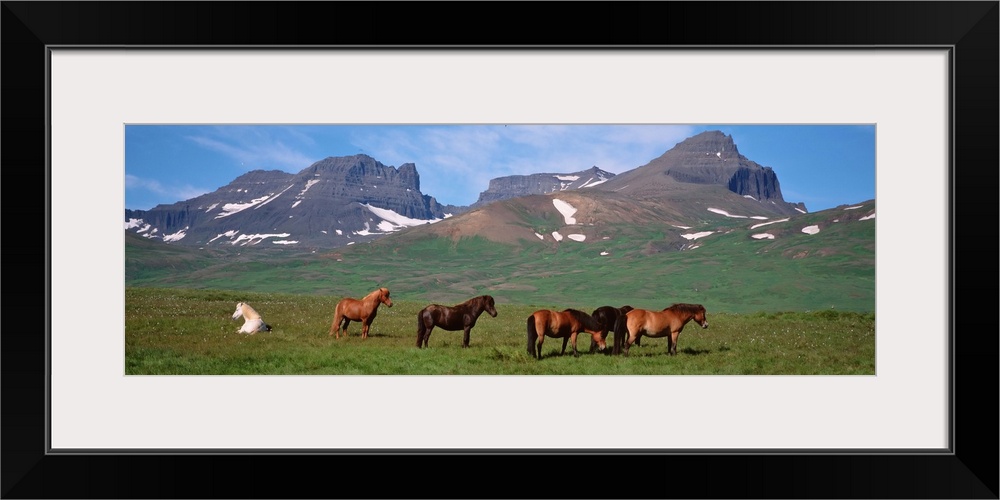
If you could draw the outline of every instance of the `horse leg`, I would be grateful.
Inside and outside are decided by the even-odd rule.
[[[416,343],[416,347],[421,348],[423,338],[426,332],[426,328],[423,321],[422,314],[423,316],[423,310],[418,316],[417,326]]]
[[[463,348],[467,348],[469,347],[470,337],[470,333],[471,327],[467,326],[464,329],[463,345],[462,346]]]
[[[526,325],[526,346],[528,354],[533,358],[540,359],[540,352],[536,353],[536,347],[540,347],[541,341],[537,331],[535,319],[533,315],[527,318]]]
[[[577,340],[578,332],[575,332],[571,334],[571,337],[574,357],[578,357],[579,355],[578,351],[577,350]],[[593,337],[592,340],[593,342]]]
[[[623,338],[622,354],[626,357],[628,356],[630,347],[638,338],[638,334],[634,335],[629,333],[628,336]]]
[[[669,347],[669,351],[670,355],[677,355],[677,343],[680,331],[676,332],[671,332],[670,337]]]
[[[538,335],[537,339],[534,345],[536,355],[538,360],[542,360],[542,348],[544,339],[544,335]]]
[[[622,349],[627,331],[623,322],[624,320],[620,314],[616,319],[614,327],[614,343],[612,353],[613,355],[617,355],[621,354]]]
[[[351,320],[345,317],[342,320],[342,326],[343,334],[346,338],[348,335],[348,327],[351,321]],[[339,334],[338,337],[336,338],[339,338]]]
[[[565,352],[569,339],[569,337],[563,337],[562,349],[560,355],[563,355]]]
[[[432,331],[434,328],[433,324],[431,327],[427,329],[423,336],[423,347],[427,347],[429,340],[430,335]]]

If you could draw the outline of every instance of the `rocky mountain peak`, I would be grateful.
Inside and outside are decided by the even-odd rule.
[[[415,164],[407,163],[398,167],[388,166],[367,155],[324,158],[295,174],[274,170],[255,170],[241,175],[215,192],[170,205],[161,205],[147,211],[126,211],[126,228],[149,238],[189,245],[284,245],[338,246],[372,239],[408,226],[440,220],[462,211],[464,207],[439,204],[434,198],[420,192],[419,175]]]
[[[706,131],[686,139],[675,146],[671,151],[684,152],[697,152],[713,154],[720,153],[726,155],[739,156],[739,151],[731,135],[727,135],[720,131],[716,130],[714,131]]]
[[[778,179],[772,168],[763,166],[740,154],[732,136],[716,130],[699,133],[680,142],[660,156],[647,164],[615,177],[604,188],[636,196],[654,199],[661,197],[666,192],[679,189],[688,189],[683,185],[721,185],[736,194],[767,206],[769,210],[788,214],[805,212],[805,207],[802,203],[791,204],[783,199]]]
[[[524,196],[549,193],[568,190],[573,190],[600,185],[616,175],[593,166],[589,169],[570,173],[542,173],[526,175],[514,175],[491,179],[487,190],[480,193],[479,199],[471,206],[474,208],[498,201]]]

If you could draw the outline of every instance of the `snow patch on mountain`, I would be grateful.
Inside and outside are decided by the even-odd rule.
[[[558,199],[553,199],[553,204],[558,211],[564,216],[565,222],[568,225],[572,225],[576,224],[576,219],[572,217],[577,211],[577,209],[568,203],[562,200]]]

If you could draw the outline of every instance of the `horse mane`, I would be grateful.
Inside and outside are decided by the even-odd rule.
[[[253,319],[257,319],[261,317],[259,313],[251,306],[245,302],[241,302],[241,309],[242,315],[246,318]]]
[[[563,313],[567,313],[573,316],[577,320],[584,324],[588,328],[596,329],[599,325],[597,321],[592,315],[580,310],[576,309],[569,308],[562,311]]]
[[[692,313],[696,313],[705,309],[703,305],[699,304],[676,303],[663,310],[671,310],[679,312]]]
[[[384,287],[380,287],[371,292],[365,296],[363,300],[372,300],[376,299],[379,295],[387,291],[389,291]]]

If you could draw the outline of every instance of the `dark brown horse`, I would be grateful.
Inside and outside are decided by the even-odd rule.
[[[686,323],[693,319],[703,328],[708,328],[705,307],[699,304],[675,304],[659,312],[641,309],[635,309],[627,313],[624,321],[619,322],[615,334],[615,343],[621,337],[624,341],[623,349],[624,356],[628,355],[629,347],[642,336],[646,336],[655,338],[668,337],[668,354],[676,355],[678,337]]]
[[[351,321],[358,321],[362,323],[362,340],[367,338],[370,326],[376,316],[378,305],[385,304],[388,308],[393,306],[388,288],[381,287],[373,291],[360,300],[352,298],[344,298],[336,305],[334,319],[329,332],[330,337],[336,334],[338,340],[342,327],[345,338],[347,334],[347,329]]]
[[[616,325],[620,318],[624,318],[625,314],[629,311],[633,310],[633,307],[626,305],[619,308],[615,308],[611,306],[602,306],[595,310],[592,315],[597,321],[603,325],[600,338],[606,342],[608,333],[616,331]],[[620,351],[619,337],[616,336],[612,354],[618,354]],[[591,338],[590,352],[594,352],[598,347],[598,342]]]
[[[493,317],[497,316],[494,298],[489,295],[483,295],[471,299],[461,304],[451,307],[434,304],[427,306],[417,314],[417,348],[426,347],[431,333],[435,326],[448,331],[464,330],[463,348],[469,347],[470,331],[475,325],[480,315],[485,311]]]
[[[578,356],[577,345],[577,335],[582,332],[590,333],[592,339],[596,339],[601,350],[606,347],[606,343],[599,337],[603,326],[593,316],[581,311],[573,309],[566,309],[560,312],[552,310],[540,310],[535,312],[527,318],[527,351],[533,357],[541,360],[544,337],[563,338],[561,355],[565,353],[567,342],[572,340],[574,356]]]

